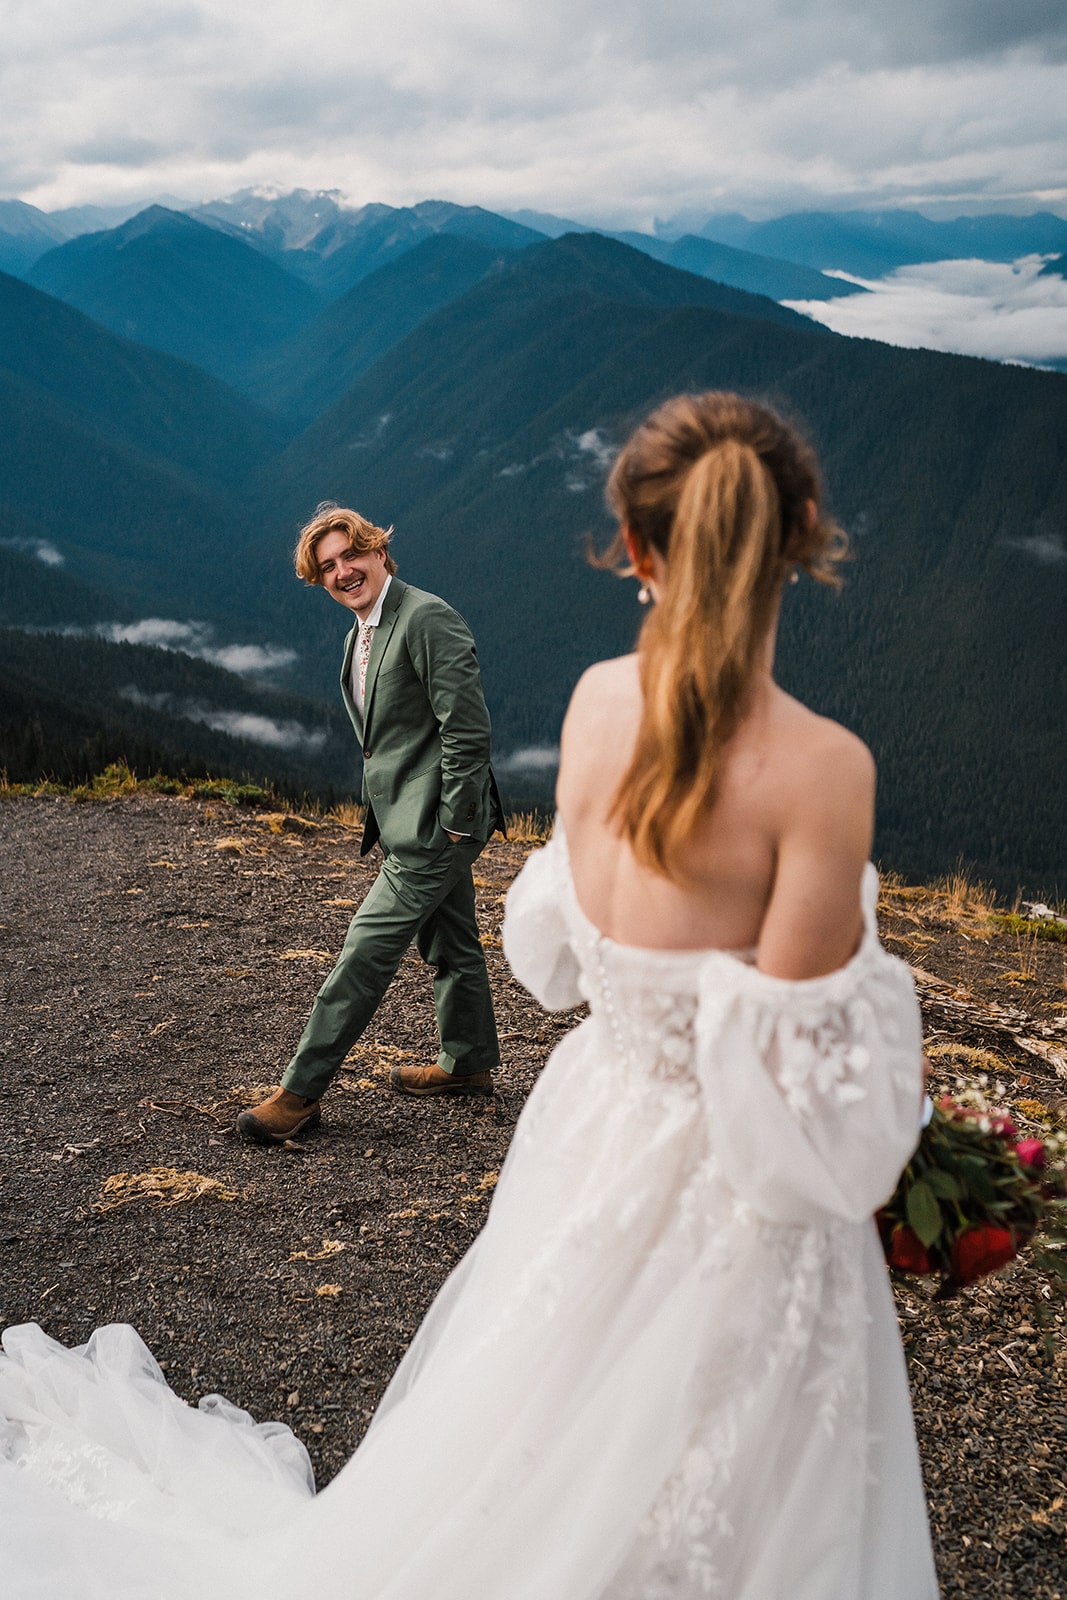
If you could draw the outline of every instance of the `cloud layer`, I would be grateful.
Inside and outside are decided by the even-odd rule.
[[[754,0],[746,7],[687,0],[656,8],[647,0],[537,0],[503,7],[488,0],[356,0],[344,8],[331,0],[179,0],[147,8],[137,0],[42,0],[9,8],[0,78],[4,134],[0,191],[48,207],[161,193],[201,199],[249,184],[341,188],[355,200],[406,202],[432,195],[493,206],[537,206],[602,221],[646,225],[656,216],[684,210],[942,200],[956,204],[1065,204],[1062,107],[1067,95],[1067,14],[1059,0],[966,7],[950,0]]]
[[[1038,365],[1067,362],[1067,280],[1056,274],[1042,274],[1043,258],[1034,255],[1009,265],[972,260],[938,262],[901,268],[884,279],[864,282],[870,293],[824,302],[790,302],[793,306],[840,333],[871,338],[899,346],[918,347]]]
[[[63,565],[65,558],[51,541],[38,539],[14,538],[0,539],[0,546],[11,549],[34,556],[45,565],[51,567]]]
[[[183,699],[167,692],[145,693],[132,684],[119,690],[120,696],[131,704],[204,725],[211,729],[233,737],[277,749],[300,749],[315,751],[322,748],[326,740],[326,733],[320,730],[310,730],[296,720],[276,719],[260,714],[227,709],[191,699]]]
[[[182,651],[238,674],[266,672],[289,665],[297,659],[297,652],[286,647],[253,645],[216,646],[211,644],[212,630],[207,624],[152,617],[129,623],[101,624],[95,631],[103,638],[115,643],[129,643]]]

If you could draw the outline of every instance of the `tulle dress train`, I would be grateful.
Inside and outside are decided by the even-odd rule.
[[[589,1002],[590,1014],[556,1049],[520,1120],[483,1233],[437,1297],[352,1461],[315,1497],[305,1451],[283,1424],[258,1424],[220,1399],[193,1409],[178,1401],[132,1328],[103,1328],[82,1351],[65,1351],[32,1325],[7,1331],[0,1363],[0,1562],[5,1600],[565,1600],[933,1600],[937,1593],[902,1352],[872,1211],[887,1195],[919,1136],[921,1043],[909,970],[877,943],[874,868],[865,879],[862,947],[840,972],[805,982],[774,980],[730,952],[655,952],[619,945],[599,934],[578,907],[561,832],[527,863],[508,896],[504,946],[515,973],[549,1009]]]

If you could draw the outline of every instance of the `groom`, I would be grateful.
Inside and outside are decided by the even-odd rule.
[[[342,695],[364,755],[363,800],[367,808],[361,855],[379,841],[385,860],[351,924],[336,966],[319,992],[295,1055],[277,1092],[236,1120],[239,1133],[259,1143],[279,1143],[319,1120],[319,1101],[348,1052],[368,1025],[411,941],[435,971],[434,996],[442,1046],[435,1066],[396,1066],[389,1076],[394,1089],[409,1094],[492,1093],[499,1052],[485,960],[476,922],[472,865],[492,832],[504,829],[500,799],[490,767],[490,730],[473,640],[464,621],[445,601],[396,579],[396,564],[389,552],[390,533],[351,510],[324,503],[301,532],[294,556],[296,571],[308,584],[319,585],[354,617],[346,640],[341,680]]]

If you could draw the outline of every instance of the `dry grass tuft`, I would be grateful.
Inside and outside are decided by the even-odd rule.
[[[1038,935],[1032,933],[1025,937],[1017,932],[1015,938],[1015,951],[1018,963],[1016,967],[1003,971],[1000,975],[1003,981],[1014,984],[1038,982],[1039,973]]]
[[[961,1043],[953,1040],[928,1044],[926,1054],[935,1065],[943,1064],[949,1067],[963,1070],[969,1074],[999,1074],[1005,1071],[1008,1065],[1004,1058],[987,1049]]]
[[[393,1066],[406,1062],[416,1061],[418,1057],[412,1052],[389,1044],[358,1041],[349,1052],[340,1069],[345,1072],[359,1071],[380,1075],[386,1075]]]
[[[366,811],[364,807],[353,802],[346,802],[333,807],[325,814],[326,820],[346,828],[361,829],[364,825],[366,817]]]
[[[322,827],[323,823],[289,807],[258,814],[253,820],[258,824],[264,826],[274,835],[293,834],[304,837]]]
[[[216,1108],[232,1103],[247,1104],[257,1104],[277,1090],[277,1082],[268,1084],[239,1084],[232,1087],[226,1099],[215,1103]]]
[[[1050,1095],[1047,1101],[1030,1097],[1019,1099],[1013,1102],[1013,1110],[1020,1119],[1036,1126],[1038,1131],[1067,1133],[1067,1096]]]
[[[93,1204],[92,1209],[99,1214],[139,1201],[143,1201],[163,1208],[202,1199],[229,1201],[238,1199],[238,1194],[215,1179],[191,1170],[183,1171],[167,1167],[154,1167],[143,1173],[119,1173],[107,1176],[102,1187],[102,1199]]]
[[[966,870],[959,870],[935,882],[934,891],[939,901],[938,908],[943,920],[952,926],[967,927],[970,932],[976,926],[984,929],[995,911],[996,901],[995,892],[986,884],[972,878]]]
[[[180,1117],[191,1113],[208,1117],[220,1128],[231,1127],[238,1111],[261,1103],[274,1092],[277,1086],[270,1084],[250,1085],[237,1085],[222,1099],[207,1103],[198,1103],[181,1099],[162,1099],[146,1098],[138,1102],[139,1108]]]
[[[535,811],[510,814],[506,819],[507,837],[511,842],[541,844],[546,842],[552,830],[552,818]]]
[[[947,927],[966,933],[970,937],[985,940],[991,937],[999,920],[996,910],[995,892],[987,884],[972,878],[966,870],[960,869],[927,885],[906,884],[899,873],[888,871],[881,875],[880,911],[902,916],[919,927],[923,924]],[[923,939],[923,933],[916,933],[915,939]]]
[[[499,1171],[494,1170],[484,1174],[472,1191],[460,1197],[460,1204],[473,1203],[479,1203],[488,1199],[497,1185],[499,1178]],[[460,1176],[466,1181],[466,1174]]]
[[[313,1253],[306,1250],[291,1253],[287,1259],[291,1262],[297,1261],[316,1262],[337,1256],[346,1249],[344,1242],[337,1240],[323,1239],[320,1250]]]

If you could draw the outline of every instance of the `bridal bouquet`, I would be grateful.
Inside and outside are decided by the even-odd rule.
[[[977,1093],[969,1104],[943,1096],[933,1107],[918,1146],[893,1195],[877,1217],[887,1262],[899,1271],[940,1277],[939,1298],[946,1298],[1010,1261],[1023,1246],[1040,1237],[1033,1247],[1034,1263],[1067,1288],[1067,1256],[1056,1247],[1067,1244],[1067,1137],[1047,1131],[1044,1138],[1022,1137],[1007,1112],[989,1106]]]

